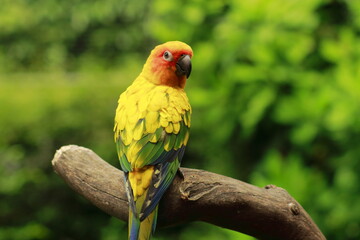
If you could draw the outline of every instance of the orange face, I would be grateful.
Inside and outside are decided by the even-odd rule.
[[[143,72],[146,72],[147,78],[151,81],[156,84],[165,85],[175,87],[184,88],[186,81],[189,76],[191,72],[191,58],[193,54],[191,47],[184,43],[177,41],[171,41],[158,46],[152,51],[144,67]]]

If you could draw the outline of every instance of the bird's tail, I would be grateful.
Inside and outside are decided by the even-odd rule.
[[[131,210],[129,212],[129,240],[148,240],[150,239],[153,232],[155,231],[157,218],[157,213],[158,207],[156,207],[152,213],[146,218],[142,221],[140,221],[140,219],[135,216]]]

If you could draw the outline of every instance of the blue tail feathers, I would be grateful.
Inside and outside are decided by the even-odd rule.
[[[134,216],[134,215],[130,210],[129,215],[129,240],[138,240],[138,238],[140,227],[140,220]]]
[[[129,240],[149,240],[154,232],[156,227],[157,213],[158,208],[156,207],[152,213],[142,221],[134,214],[130,210],[129,215]]]

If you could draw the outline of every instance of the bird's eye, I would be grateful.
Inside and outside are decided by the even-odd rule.
[[[173,56],[172,55],[169,51],[165,51],[163,55],[163,58],[167,61],[172,61],[173,60]]]

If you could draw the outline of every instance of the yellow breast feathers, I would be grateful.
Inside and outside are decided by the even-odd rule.
[[[118,107],[116,111],[114,132],[115,130],[115,140],[121,140],[123,148],[119,150],[125,154],[130,165],[131,163],[131,168],[136,168],[143,167],[144,159],[138,159],[139,152],[144,146],[148,142],[156,143],[164,137],[164,134],[170,134],[174,136],[180,134],[181,125],[188,130],[183,132],[182,142],[176,145],[170,142],[172,138],[165,144],[163,149],[167,151],[174,149],[176,150],[187,143],[189,135],[191,108],[186,95],[183,89],[160,85],[156,85],[139,76],[138,78],[120,97]]]

